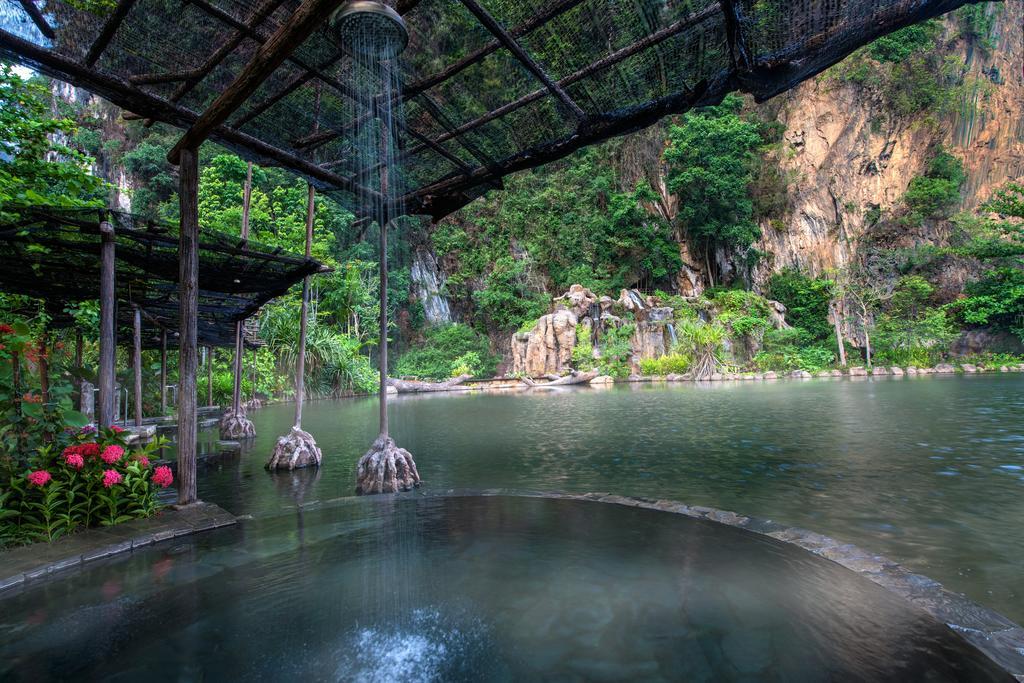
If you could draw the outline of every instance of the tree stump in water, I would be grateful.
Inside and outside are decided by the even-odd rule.
[[[229,409],[223,415],[220,424],[220,433],[221,439],[228,440],[235,440],[255,437],[255,428],[252,422],[248,420],[244,409],[240,409],[237,414],[233,410]]]
[[[367,495],[408,491],[420,485],[420,478],[414,460],[408,451],[397,446],[392,438],[382,435],[376,440],[367,453],[362,456],[357,465],[357,480],[356,495]]]
[[[297,427],[292,427],[290,433],[279,438],[276,444],[270,460],[266,466],[266,470],[292,470],[312,466],[320,467],[322,457],[322,453],[311,434]]]

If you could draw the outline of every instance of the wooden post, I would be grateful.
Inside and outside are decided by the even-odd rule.
[[[178,412],[178,503],[183,506],[197,501],[196,469],[197,413],[197,388],[196,375],[198,367],[197,348],[198,282],[198,149],[189,147],[181,150],[179,173],[180,227],[179,246],[179,389]]]
[[[40,378],[40,394],[43,407],[49,403],[49,360],[48,358],[49,346],[48,340],[49,332],[47,324],[44,322],[42,328],[38,344],[38,355],[39,359],[38,366]]]
[[[112,425],[114,421],[116,344],[115,333],[116,304],[115,295],[115,243],[113,226],[105,221],[99,224],[102,238],[101,252],[100,311],[99,368],[99,392],[98,425],[101,429]]]
[[[207,377],[206,405],[211,407],[214,403],[213,394],[213,373],[214,351],[213,347],[209,346],[205,346],[205,354]]]
[[[167,334],[166,329],[161,329],[160,391],[161,400],[160,417],[166,416],[167,412],[166,387],[167,383]]]
[[[81,410],[82,402],[83,381],[80,375],[83,361],[83,336],[81,330],[77,328],[76,333],[74,363],[74,367],[77,375],[74,381],[74,385],[78,391],[79,397],[78,402],[79,410]]]
[[[143,395],[142,372],[142,364],[141,355],[142,351],[141,340],[141,312],[138,306],[133,306],[133,364],[134,386],[134,406],[135,410],[134,421],[136,427],[141,427],[143,419]]]
[[[300,319],[300,333],[296,373],[296,397],[295,428],[301,428],[302,415],[304,396],[304,376],[305,354],[310,288],[310,276],[304,277]],[[315,206],[315,191],[313,185],[309,183],[308,188],[305,251],[306,259],[310,258]]]

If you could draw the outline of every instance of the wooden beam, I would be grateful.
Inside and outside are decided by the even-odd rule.
[[[221,44],[217,48],[192,75],[181,84],[170,97],[170,101],[175,102],[179,101],[220,64],[229,54],[235,50],[247,36],[247,31],[235,29],[235,35]],[[248,20],[247,25],[250,29],[254,30],[283,3],[283,0],[265,0],[253,13]]]
[[[54,29],[50,25],[42,13],[32,0],[20,0],[20,4],[43,36],[52,41],[56,36]]]
[[[435,74],[428,76],[408,85],[404,90],[403,99],[408,100],[422,92],[448,79],[480,61],[501,48],[501,42],[495,40],[469,54]],[[546,10],[535,15],[529,20],[507,31],[510,36],[517,39],[546,24],[553,19],[582,4],[585,0],[563,0],[552,5]]]
[[[39,46],[0,28],[0,54],[42,71],[50,76],[88,90],[129,111],[179,127],[188,127],[196,122],[198,116],[190,110],[134,86],[123,79],[85,67],[61,54]],[[311,162],[228,126],[220,126],[214,132],[214,137],[220,142],[244,154],[269,160],[334,189],[372,196],[378,195],[374,190],[357,186],[351,181]]]
[[[581,121],[586,118],[586,114],[559,84],[553,82],[548,74],[544,70],[490,14],[474,0],[461,0],[462,3],[505,48],[511,52],[522,65],[554,96],[570,111],[577,120]]]
[[[720,6],[710,5],[704,9],[681,19],[639,41],[606,56],[561,79],[557,83],[560,87],[565,88],[654,46],[711,17],[720,14]],[[441,143],[464,134],[543,98],[548,92],[546,88],[541,88],[496,109],[435,138],[434,142]],[[403,156],[403,161],[425,150],[427,145],[417,145],[406,152]],[[426,187],[420,192],[427,192]]]
[[[303,281],[303,289],[300,314],[300,327],[298,353],[296,364],[296,392],[295,425],[297,429],[301,428],[305,388],[304,379],[307,334],[311,276],[307,275]],[[315,190],[311,183],[308,187],[306,224],[305,254],[307,259],[311,257],[311,250],[315,212]]]
[[[133,351],[132,355],[133,365],[134,395],[134,422],[136,427],[141,427],[143,418],[143,396],[142,371],[141,312],[138,306],[133,306]]]
[[[288,21],[282,25],[268,41],[264,43],[235,79],[202,114],[168,154],[168,160],[172,163],[177,163],[182,150],[196,148],[235,112],[284,61],[291,53],[302,45],[305,41],[344,0],[305,0]]]
[[[199,234],[198,213],[198,150],[194,148],[183,148],[180,155],[179,184],[180,220],[179,241],[179,379],[178,422],[178,503],[184,505],[197,502],[196,464],[197,434],[197,373],[198,241]]]
[[[104,220],[100,223],[101,241],[100,314],[99,363],[99,390],[98,427],[102,429],[112,426],[114,419],[116,340],[116,295],[115,236],[113,226]]]
[[[116,33],[126,16],[134,5],[137,0],[119,0],[116,6],[107,19],[99,35],[91,46],[83,63],[88,68],[93,67]]]

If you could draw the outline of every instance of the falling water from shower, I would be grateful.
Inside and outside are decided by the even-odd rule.
[[[357,467],[357,493],[393,493],[419,484],[419,476],[411,455],[390,439],[387,400],[388,347],[387,342],[387,231],[404,212],[401,200],[405,188],[399,162],[398,132],[404,128],[400,73],[397,58],[407,45],[408,35],[403,20],[391,7],[375,1],[352,1],[341,7],[331,21],[333,30],[351,57],[351,82],[356,101],[351,156],[359,189],[359,210],[361,217],[377,223],[379,231],[380,285],[380,324],[378,349],[380,370],[379,403],[380,434],[369,451],[361,458]]]

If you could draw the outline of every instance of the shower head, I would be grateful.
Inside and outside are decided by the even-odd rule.
[[[404,51],[408,43],[408,33],[404,20],[394,9],[376,0],[352,0],[337,10],[330,20],[330,25],[343,46],[354,52],[389,60]]]

